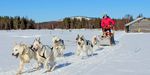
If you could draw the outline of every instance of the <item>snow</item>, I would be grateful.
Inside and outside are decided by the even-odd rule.
[[[21,75],[100,75],[98,74],[105,75],[150,75],[150,64],[149,66],[150,61],[149,56],[150,58],[150,42],[148,41],[150,37],[150,33],[126,33],[123,31],[116,31],[115,33],[115,37],[116,45],[114,46],[106,46],[102,47],[99,49],[93,48],[97,50],[94,51],[94,56],[91,56],[85,59],[82,59],[74,54],[76,47],[75,39],[77,35],[78,34],[82,34],[84,35],[86,39],[91,40],[94,35],[98,35],[101,34],[101,30],[96,29],[92,30],[88,29],[72,30],[66,30],[56,29],[54,30],[14,30],[6,31],[4,30],[0,31],[0,75],[15,75],[16,72],[18,68],[19,62],[19,60],[12,56],[11,56],[13,45],[14,47],[15,42],[20,43],[18,42],[23,42],[28,44],[32,44],[36,36],[37,37],[41,37],[41,40],[43,44],[51,45],[52,40],[51,40],[53,36],[58,36],[64,39],[66,47],[65,56],[66,57],[62,58],[56,60],[57,64],[55,65],[57,65],[56,69],[52,72],[47,73],[43,73],[44,69],[32,72],[30,71],[33,67],[35,65],[35,61],[33,60],[32,59],[31,63],[25,65],[24,73]]]

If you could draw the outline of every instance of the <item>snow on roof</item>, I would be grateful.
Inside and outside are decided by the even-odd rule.
[[[144,19],[144,17],[139,17],[141,18],[138,18],[124,25],[127,26],[128,26],[140,20]]]

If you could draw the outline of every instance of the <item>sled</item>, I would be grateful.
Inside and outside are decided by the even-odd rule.
[[[110,46],[115,45],[114,34],[112,32],[110,36],[99,35],[99,38],[100,46]]]

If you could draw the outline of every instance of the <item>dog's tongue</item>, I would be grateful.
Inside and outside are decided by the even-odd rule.
[[[18,56],[15,57],[18,58]]]
[[[19,55],[18,53],[17,55],[15,55],[17,59]]]

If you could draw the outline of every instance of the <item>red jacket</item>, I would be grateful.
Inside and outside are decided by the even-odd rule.
[[[101,20],[101,27],[104,28],[110,28],[110,25],[114,25],[115,23],[115,21],[110,18],[105,18]]]

